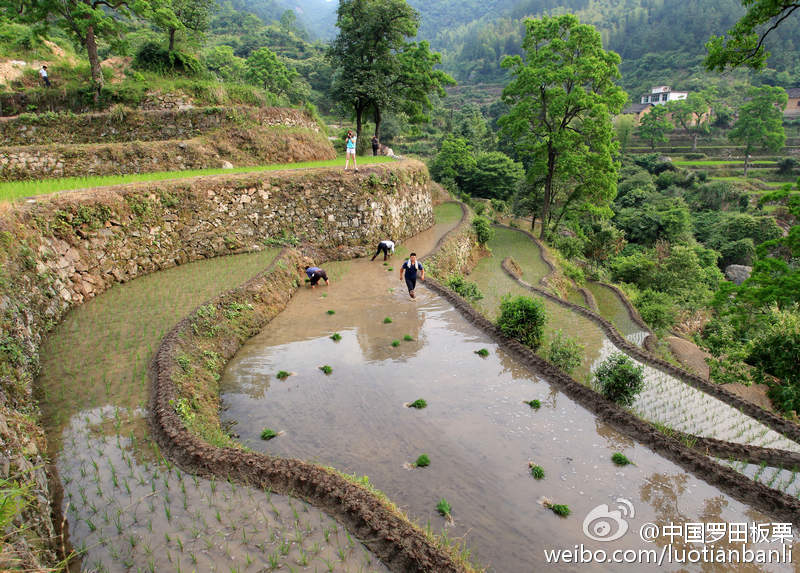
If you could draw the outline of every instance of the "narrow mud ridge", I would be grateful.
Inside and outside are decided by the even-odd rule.
[[[740,501],[749,504],[770,515],[791,521],[800,513],[800,500],[748,479],[743,479],[742,475],[730,468],[722,466],[700,453],[689,448],[678,440],[664,435],[649,424],[575,380],[519,342],[502,334],[498,328],[460,296],[430,277],[424,285],[447,299],[468,321],[482,330],[499,344],[507,353],[534,372],[555,384],[574,400],[612,426],[710,484],[724,491]],[[545,293],[563,304],[572,305]],[[588,317],[591,312],[579,307]],[[539,293],[535,287],[527,286]]]
[[[302,498],[338,519],[393,571],[404,572],[428,571],[435,572],[454,572],[466,570],[445,551],[436,547],[423,531],[366,489],[325,468],[298,460],[279,458],[232,448],[220,448],[210,445],[189,432],[171,404],[179,397],[172,376],[178,367],[175,357],[181,338],[191,334],[196,311],[176,326],[163,340],[156,353],[152,366],[151,424],[153,436],[168,456],[185,469],[202,476],[216,476]],[[284,308],[296,288],[297,271],[303,259],[297,250],[284,250],[266,270],[240,287],[218,297],[209,303],[219,305],[232,298],[252,304],[258,313],[257,322],[249,326],[257,332]],[[217,342],[227,359],[233,355],[242,342],[239,338],[228,337]]]
[[[613,344],[630,356],[650,366],[675,377],[695,388],[710,395],[748,415],[788,438],[800,443],[800,426],[774,414],[749,401],[743,399],[720,386],[709,382],[694,374],[688,372],[652,355],[626,340],[609,321],[588,309],[568,302],[539,287],[530,284],[516,277],[504,262],[502,266],[504,271],[521,286],[579,314],[597,323]]]

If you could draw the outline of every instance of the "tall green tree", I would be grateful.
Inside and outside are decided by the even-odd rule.
[[[664,105],[654,105],[647,114],[643,116],[637,129],[638,135],[650,143],[651,149],[655,148],[656,143],[666,143],[668,140],[666,134],[675,128],[674,124],[668,119],[668,108]]]
[[[380,126],[383,111],[390,109],[408,113],[413,119],[424,120],[426,110],[430,107],[429,94],[435,92],[443,93],[443,85],[454,80],[434,67],[440,60],[440,56],[430,51],[427,42],[408,42],[417,34],[419,15],[405,0],[341,0],[336,14],[339,33],[329,49],[328,56],[334,69],[331,91],[334,98],[353,109],[356,120],[357,137],[361,136],[364,117],[371,110],[375,113],[376,135],[380,137]]]
[[[171,0],[162,2],[154,11],[153,18],[154,23],[167,32],[169,41],[168,50],[173,51],[177,32],[189,32],[198,35],[204,34],[208,30],[210,17],[216,4],[215,0]]]
[[[580,23],[574,15],[566,15],[525,20],[526,34],[523,44],[524,56],[507,56],[501,64],[513,74],[513,79],[503,90],[503,99],[510,107],[508,114],[499,119],[501,130],[514,144],[527,169],[528,181],[543,188],[541,207],[538,213],[542,221],[541,236],[546,236],[568,212],[580,210],[605,219],[611,215],[609,205],[616,193],[618,164],[616,160],[618,145],[614,140],[611,116],[620,112],[626,100],[626,94],[613,82],[619,75],[620,56],[603,49],[600,34],[594,27]]]
[[[286,66],[283,62],[279,60],[276,54],[266,47],[261,47],[250,55],[246,61],[248,78],[255,83],[263,85],[264,89],[273,93],[289,93],[293,82],[298,75],[296,71]]]
[[[706,69],[722,71],[744,65],[757,70],[763,68],[769,55],[764,48],[764,43],[768,35],[800,8],[800,0],[742,0],[742,4],[747,8],[746,14],[727,32],[727,36],[712,36],[706,44],[708,54],[705,61]]]
[[[751,152],[758,148],[771,151],[779,151],[785,143],[785,134],[782,122],[783,118],[783,111],[788,101],[788,97],[784,89],[780,87],[763,86],[759,88],[751,88],[748,93],[749,99],[740,107],[738,119],[729,133],[729,139],[734,142],[745,146],[745,154],[744,177],[748,173]]]
[[[685,130],[693,139],[692,150],[696,152],[698,139],[702,135],[708,134],[710,130],[711,113],[710,98],[710,94],[706,92],[693,92],[688,95],[686,99],[669,102],[667,106],[673,120]]]

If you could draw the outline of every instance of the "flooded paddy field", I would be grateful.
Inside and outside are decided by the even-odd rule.
[[[241,442],[254,450],[317,462],[351,474],[364,475],[418,522],[466,541],[477,560],[494,572],[536,571],[546,567],[544,549],[571,548],[580,542],[596,549],[649,549],[666,544],[665,538],[649,544],[640,540],[637,531],[648,521],[660,526],[686,522],[771,522],[770,518],[734,499],[608,426],[539,376],[519,365],[440,297],[421,287],[412,301],[399,278],[400,259],[397,255],[387,263],[365,259],[324,265],[332,277],[331,286],[300,290],[281,314],[237,353],[222,376],[223,421],[231,423]],[[582,530],[583,519],[601,503],[612,507],[622,498],[635,508],[628,533],[616,541],[594,542]],[[499,273],[483,271],[488,281],[480,285],[492,313],[504,292],[529,293],[510,280],[501,281],[502,241],[491,244]],[[594,323],[565,311],[563,331],[573,336],[587,329],[581,340],[593,353],[586,360],[586,372],[602,351],[605,338],[595,334]],[[402,245],[423,254],[439,238],[428,233]],[[627,571],[659,567],[604,563],[582,569]],[[573,514],[562,519],[543,506],[543,498],[568,506]],[[436,505],[443,497],[452,505],[453,526],[437,513]],[[622,452],[636,464],[620,468],[610,461],[613,453]],[[513,255],[520,264],[536,264],[534,251]],[[533,479],[529,463],[543,467],[544,479]],[[428,467],[412,466],[422,453],[431,459]],[[260,439],[264,428],[281,433],[271,440]],[[407,405],[421,397],[427,407],[415,410]],[[542,404],[536,411],[524,402],[536,399]],[[687,565],[687,570],[706,570],[700,565]],[[485,348],[489,354],[483,358],[475,352]]]
[[[299,500],[219,480],[209,480],[183,473],[163,458],[149,435],[145,417],[148,398],[147,366],[162,337],[193,308],[224,291],[242,283],[267,267],[278,251],[274,250],[205,260],[162,271],[113,288],[70,312],[42,346],[42,368],[37,383],[52,459],[63,488],[62,511],[72,547],[83,556],[72,568],[90,571],[260,571],[269,570],[386,571],[382,565],[330,517]]]

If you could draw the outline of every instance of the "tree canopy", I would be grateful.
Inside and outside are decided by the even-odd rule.
[[[669,111],[665,105],[654,105],[643,117],[637,129],[639,136],[650,142],[651,149],[654,149],[656,143],[663,143],[668,141],[666,134],[674,129],[674,125],[667,116]]]
[[[580,211],[601,218],[611,216],[609,205],[616,193],[618,165],[616,159],[618,145],[614,140],[611,115],[621,111],[627,96],[613,81],[619,77],[619,55],[603,50],[600,35],[594,27],[580,23],[574,15],[566,15],[525,20],[526,36],[523,44],[524,56],[510,56],[505,58],[502,65],[511,71],[513,78],[503,91],[503,99],[511,108],[499,121],[502,132],[512,141],[527,170],[527,177],[532,186],[544,188],[538,215],[542,220],[541,235],[545,236],[569,212]]]
[[[749,99],[740,107],[738,119],[729,133],[729,139],[734,142],[745,146],[745,155],[744,176],[747,176],[751,154],[754,149],[759,148],[772,151],[777,151],[782,148],[785,142],[785,134],[783,126],[783,110],[786,106],[788,97],[784,89],[779,87],[764,86],[760,88],[751,88],[748,93]]]

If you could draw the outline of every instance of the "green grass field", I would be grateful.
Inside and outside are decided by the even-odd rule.
[[[743,166],[744,162],[741,160],[676,160],[672,163],[677,166],[688,167],[727,166]],[[753,165],[769,166],[773,166],[777,164],[774,160],[762,160],[758,159],[753,161]]]
[[[278,170],[344,166],[344,156],[334,160],[280,164],[274,164],[227,169],[217,168],[193,170],[160,172],[99,176],[75,177],[52,179],[0,182],[0,201],[13,201],[32,196],[41,195],[62,191],[102,187],[127,183],[191,178],[201,176],[225,174],[257,172]],[[357,158],[361,165],[390,162],[394,160],[383,156],[366,156]]]

